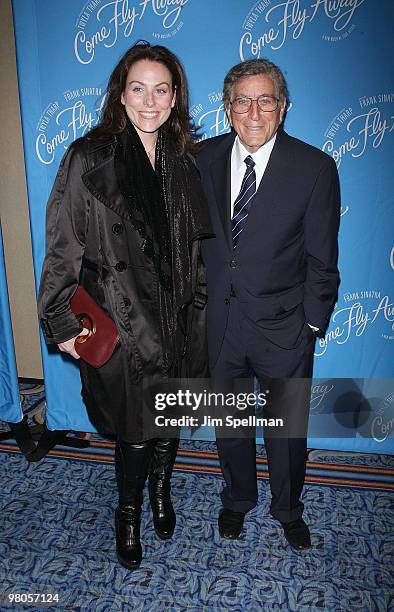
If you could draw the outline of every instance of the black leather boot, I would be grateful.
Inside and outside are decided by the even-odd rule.
[[[142,559],[142,549],[140,539],[140,526],[143,491],[151,457],[152,441],[148,441],[136,444],[118,440],[115,451],[115,466],[119,495],[119,505],[115,513],[116,549],[118,559],[121,565],[130,570],[138,569]]]
[[[176,457],[179,444],[179,439],[157,439],[154,446],[151,467],[149,477],[149,495],[153,516],[153,520],[156,533],[162,539],[168,539],[172,537],[176,523],[176,517],[172,503],[170,494],[171,488],[171,477]]]

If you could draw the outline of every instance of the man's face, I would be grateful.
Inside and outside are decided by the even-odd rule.
[[[233,111],[230,103],[226,109],[230,123],[238,135],[240,140],[246,149],[251,153],[253,153],[270,140],[275,135],[283,117],[286,100],[280,100],[276,110],[269,112],[264,111],[259,108],[257,101],[253,101],[248,112],[241,114]],[[232,91],[231,101],[240,96],[252,98],[257,98],[263,94],[277,97],[275,85],[273,81],[269,76],[261,74],[243,77],[234,84]]]

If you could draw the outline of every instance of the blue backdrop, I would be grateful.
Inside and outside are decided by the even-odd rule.
[[[247,58],[267,57],[282,68],[288,81],[292,101],[285,124],[288,132],[326,151],[336,162],[340,173],[343,203],[340,236],[340,269],[342,279],[339,298],[327,336],[316,345],[315,376],[322,379],[346,377],[349,394],[356,385],[362,404],[385,406],[381,417],[389,430],[392,426],[394,319],[393,288],[394,253],[393,226],[394,174],[392,170],[394,143],[393,37],[394,3],[390,1],[352,0],[329,2],[325,0],[172,0],[13,0],[18,67],[35,270],[38,280],[44,255],[44,222],[46,201],[59,163],[68,145],[95,124],[108,77],[123,52],[139,38],[166,45],[182,59],[190,81],[191,113],[206,139],[229,130],[221,98],[223,77],[231,66]],[[77,368],[57,354],[49,355],[44,347],[43,354],[49,428],[92,429],[81,402]],[[374,413],[372,407],[366,424],[353,420],[360,431],[351,438],[336,440],[310,440],[311,445],[394,452],[389,437],[379,442],[372,434]],[[328,429],[321,415],[321,437],[343,435],[343,421],[333,415]],[[345,390],[340,380],[326,382],[334,387],[325,396],[326,410],[335,394]],[[320,415],[316,407],[320,391],[317,382],[311,405],[312,415]],[[369,380],[383,379],[370,397]]]
[[[11,324],[6,277],[4,263],[3,245],[2,241],[1,222],[0,225],[0,336],[1,340],[0,345],[0,421],[6,421],[14,423],[20,422],[23,416],[19,398],[19,390]]]

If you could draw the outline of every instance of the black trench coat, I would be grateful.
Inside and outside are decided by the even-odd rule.
[[[120,337],[120,345],[108,363],[97,370],[80,360],[83,399],[90,418],[99,431],[121,435],[129,441],[139,441],[151,437],[148,432],[154,410],[144,402],[144,390],[147,384],[158,382],[174,374],[165,370],[157,301],[158,279],[152,263],[140,248],[141,238],[131,224],[127,202],[119,190],[114,169],[114,156],[118,141],[116,136],[99,142],[85,137],[74,142],[63,158],[49,199],[47,212],[46,250],[39,295],[39,315],[46,342],[58,344],[79,334],[80,326],[70,309],[70,300],[80,283],[116,323]],[[193,225],[195,230],[189,241],[192,265],[192,295],[186,295],[181,310],[186,333],[183,344],[182,374],[189,377],[206,377],[208,373],[205,325],[205,309],[203,296],[206,288],[205,272],[200,255],[200,240],[212,234],[205,200],[193,161],[185,156],[176,163],[185,163],[201,193],[201,213]]]

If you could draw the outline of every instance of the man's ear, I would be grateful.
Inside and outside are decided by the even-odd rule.
[[[280,123],[282,123],[285,113],[286,109],[287,101],[285,98],[282,102],[279,103],[281,104],[280,111]]]

